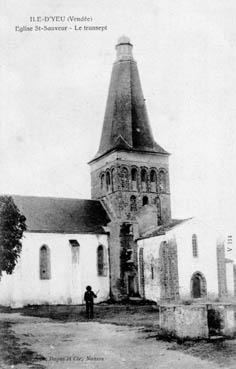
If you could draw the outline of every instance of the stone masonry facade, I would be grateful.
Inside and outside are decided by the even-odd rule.
[[[153,205],[157,207],[158,225],[166,223],[170,220],[170,203],[169,180],[168,169],[161,167],[150,167],[142,165],[138,166],[136,162],[133,165],[132,162],[116,162],[115,165],[106,165],[98,169],[91,173],[92,183],[92,199],[99,199],[109,203],[108,206],[117,219],[135,220],[135,213],[145,205]]]
[[[233,266],[233,270],[234,284],[234,296],[236,296],[236,265]]]
[[[169,242],[163,241],[160,246],[159,255],[160,264],[159,269],[160,280],[161,292],[161,300],[177,300],[179,297],[179,283],[178,268],[177,245],[175,240],[172,239],[167,241]]]
[[[151,205],[157,208],[156,217],[157,215],[156,224],[161,225],[166,223],[171,219],[170,206],[169,175],[167,158],[161,157],[161,163],[158,165],[159,156],[151,154],[151,159],[148,154],[143,154],[141,162],[139,164],[140,155],[134,156],[135,154],[123,153],[123,157],[125,156],[126,160],[112,160],[112,154],[95,162],[91,174],[91,187],[92,199],[100,199],[111,218],[109,242],[110,246],[111,293],[112,297],[117,300],[123,297],[142,295],[142,288],[140,288],[138,278],[138,262],[135,239],[138,237],[136,214],[144,205]],[[122,258],[127,248],[132,250],[132,260],[125,264]],[[120,231],[126,228],[130,228],[129,235],[125,235]],[[130,291],[129,281],[133,278],[133,287]]]
[[[227,287],[226,272],[225,253],[225,248],[224,243],[218,243],[217,246],[217,259],[218,279],[218,289],[219,297],[222,298],[226,297],[227,295]]]

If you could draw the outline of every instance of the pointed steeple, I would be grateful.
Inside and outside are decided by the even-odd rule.
[[[130,41],[126,36],[122,36],[118,41],[116,47],[117,57],[113,67],[108,95],[102,133],[99,149],[95,157],[95,159],[115,149],[124,149],[130,151],[140,151],[169,154],[155,142],[150,125],[143,95],[136,61],[134,59],[132,53],[133,46]]]

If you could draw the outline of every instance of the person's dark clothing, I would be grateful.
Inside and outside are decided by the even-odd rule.
[[[84,300],[87,302],[91,302],[93,303],[94,298],[95,298],[97,297],[93,291],[92,290],[90,291],[86,291],[84,295]]]
[[[84,299],[86,303],[86,314],[88,319],[91,318],[93,318],[93,312],[94,298],[96,298],[97,297],[93,291],[92,290],[90,291],[87,290],[84,295]]]

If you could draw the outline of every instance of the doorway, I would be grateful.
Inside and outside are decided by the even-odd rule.
[[[193,280],[193,284],[192,288],[193,298],[200,298],[201,296],[201,280],[199,275],[195,275],[197,276],[194,276]]]
[[[195,272],[197,273],[194,273],[191,279],[191,294],[193,298],[201,298],[205,296],[206,296],[206,280],[203,274],[199,272]]]
[[[134,276],[128,276],[128,294],[130,297],[134,296],[135,292],[134,283]]]

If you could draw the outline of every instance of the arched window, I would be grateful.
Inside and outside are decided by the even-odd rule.
[[[106,187],[107,191],[110,191],[111,186],[111,182],[110,173],[108,170],[106,173]]]
[[[133,211],[137,211],[137,207],[136,198],[133,194],[130,198],[130,210]]]
[[[166,191],[166,174],[164,170],[160,170],[159,173],[159,190],[161,193]]]
[[[104,172],[101,176],[101,190],[104,190],[105,178]]]
[[[113,168],[111,172],[111,179],[112,191],[116,190],[115,189],[116,180],[115,175],[115,168]]]
[[[194,234],[192,236],[192,249],[193,257],[198,257],[198,249],[197,236],[198,235]]]
[[[142,169],[141,172],[141,187],[142,191],[147,191],[147,171],[144,169]]]
[[[51,277],[51,269],[50,254],[50,250],[48,246],[44,245],[40,248],[40,254],[39,258],[40,264],[40,279],[44,280],[52,278]]]
[[[144,196],[143,199],[143,206],[148,204],[149,202],[149,200],[147,196]]]
[[[138,186],[137,185],[137,181],[138,177],[137,174],[137,170],[136,168],[132,168],[131,173],[132,189],[132,190],[136,191]]]
[[[106,260],[105,247],[103,245],[99,245],[97,249],[97,265],[98,275],[101,276],[106,276],[107,274],[107,267]]]
[[[150,187],[152,192],[156,192],[157,190],[157,177],[156,172],[155,170],[151,170],[150,175]]]
[[[123,189],[124,189],[128,190],[129,188],[129,182],[128,169],[126,167],[122,167],[120,171],[121,187]]]

